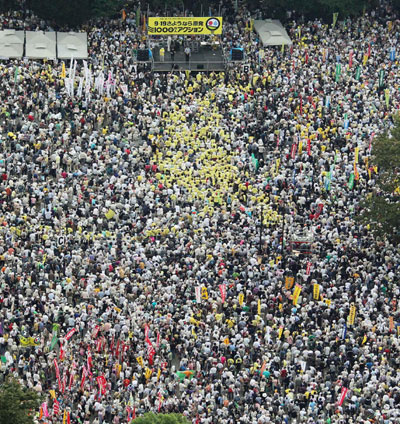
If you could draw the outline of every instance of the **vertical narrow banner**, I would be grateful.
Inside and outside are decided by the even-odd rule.
[[[384,84],[384,71],[382,68],[379,72],[379,87],[381,88]]]
[[[201,286],[196,286],[195,289],[196,303],[201,303]]]
[[[349,68],[352,68],[353,61],[353,57],[354,51],[352,50],[350,50],[349,57]]]
[[[308,156],[311,156],[311,143],[310,139],[307,139],[307,152]]]
[[[355,176],[354,173],[352,173],[349,178],[348,184],[348,188],[351,190],[353,189],[354,185]]]
[[[359,160],[359,147],[356,147],[355,150],[354,163],[357,164]]]
[[[357,66],[355,79],[358,81],[360,80],[361,74],[361,67],[359,66]]]
[[[295,287],[293,294],[293,305],[296,306],[297,306],[298,299],[301,291],[303,287],[298,284],[296,284]]]
[[[354,304],[352,304],[350,308],[350,309],[347,321],[348,323],[348,325],[354,325],[355,318],[356,308]]]
[[[338,17],[338,12],[334,13],[333,14],[332,28],[335,28]]]
[[[306,270],[306,275],[310,275],[311,267],[312,263],[311,265],[311,262],[308,261],[307,263]]]
[[[319,300],[320,289],[320,285],[316,283],[313,286],[313,299],[315,300]]]
[[[388,109],[389,107],[390,93],[389,89],[385,89],[385,100],[386,108]]]
[[[286,290],[290,290],[293,287],[294,283],[294,277],[287,277],[289,276],[285,277],[285,288]]]
[[[226,284],[221,284],[220,286],[219,284],[219,288],[221,296],[221,300],[222,304],[225,303],[226,295]]]
[[[344,387],[342,387],[340,397],[338,403],[338,404],[340,407],[343,403],[347,394],[348,389]]]
[[[341,74],[341,65],[342,64],[338,63],[336,65],[336,71],[335,75],[336,73],[335,80],[337,82],[339,82]]]

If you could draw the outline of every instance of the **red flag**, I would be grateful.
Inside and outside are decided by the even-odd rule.
[[[65,350],[64,352],[62,344],[60,341],[60,350],[59,359],[60,361],[64,360],[65,356]]]
[[[58,382],[59,390],[62,391],[62,385],[60,377],[60,373],[57,361],[58,360],[54,359],[54,364],[56,373],[56,377]]]
[[[349,65],[350,69],[352,67],[353,59],[353,52],[354,54],[353,50],[351,50],[349,56]]]
[[[100,330],[100,326],[96,325],[92,333],[92,338],[95,339],[97,337]]]
[[[70,414],[68,411],[67,413],[67,424],[71,424],[70,418]]]
[[[309,157],[311,154],[311,142],[309,138],[307,141],[307,153]]]
[[[222,305],[225,301],[226,297],[226,284],[222,284],[220,285],[219,286],[219,287],[221,295],[221,299]]]
[[[159,404],[158,405],[158,411],[159,413],[163,402],[163,399],[161,391],[160,391],[158,395],[158,400]]]
[[[145,334],[145,340],[146,342],[149,338],[149,330],[150,332],[149,327],[146,323],[145,325],[145,330],[144,328]]]
[[[371,45],[369,42],[368,47],[368,53],[367,51],[368,59],[370,57],[371,53]]]
[[[315,218],[318,218],[322,212],[324,205],[323,203],[319,203],[318,206],[317,213],[316,211]]]
[[[73,335],[77,330],[75,329],[77,328],[73,328],[73,329],[69,331],[65,337],[65,341],[66,340],[68,341]]]
[[[312,265],[311,262],[307,262],[306,275],[310,275],[311,265]]]
[[[104,375],[100,375],[102,376],[97,377],[97,379],[96,379],[99,386],[99,389],[102,395],[105,395],[106,393],[106,389],[107,383],[105,378]]]
[[[89,348],[87,356],[87,372],[90,376],[92,374],[91,369],[92,365],[93,365],[91,352]]]
[[[292,145],[291,152],[291,158],[294,159],[295,159],[296,152],[297,148],[297,144],[293,143]]]
[[[306,50],[305,57],[305,63],[308,64],[309,55],[308,54],[308,50]]]
[[[82,369],[82,377],[80,387],[81,391],[82,390],[86,379],[87,373],[85,366],[83,366]]]
[[[57,399],[54,399],[53,410],[53,415],[58,415],[58,414],[60,410],[59,403]]]
[[[341,392],[340,398],[339,399],[338,404],[340,407],[343,403],[345,399],[348,389],[344,387],[342,387]]]

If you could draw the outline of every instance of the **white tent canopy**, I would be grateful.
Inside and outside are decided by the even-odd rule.
[[[8,29],[6,30],[0,31],[0,58],[20,58],[23,56],[24,40],[24,31],[16,31],[12,29]]]
[[[68,59],[72,58],[77,59],[84,59],[88,58],[87,37],[87,33],[61,32],[57,32],[57,41],[58,59]]]
[[[259,34],[260,39],[264,46],[271,46],[292,45],[292,42],[285,29],[282,25],[279,20],[256,20],[254,23],[254,27],[255,31]]]
[[[26,31],[26,57],[33,59],[56,59],[56,32],[44,32]]]

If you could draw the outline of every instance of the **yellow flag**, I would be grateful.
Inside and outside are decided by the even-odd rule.
[[[138,363],[139,363],[139,365],[143,368],[144,365],[143,358],[140,356],[136,358]]]
[[[359,151],[359,147],[357,147],[355,148],[355,152],[354,163],[358,164],[356,163],[358,163]]]
[[[49,390],[50,396],[51,394],[52,399],[56,399],[56,397],[55,390]]]
[[[109,209],[105,214],[106,218],[109,220],[113,218],[115,214],[115,212],[113,210]]]
[[[365,344],[367,340],[367,336],[365,334],[362,341],[362,345],[364,345]]]
[[[161,375],[161,370],[162,369],[158,368],[157,377],[157,381],[158,381]]]
[[[224,338],[224,343],[225,345],[229,345],[230,344],[229,339],[230,338],[226,338],[225,340]]]
[[[284,328],[285,327],[281,326],[280,327],[278,331],[278,338],[280,339],[282,335]]]
[[[394,330],[394,320],[393,316],[390,316],[389,319],[389,330],[392,331]]]
[[[66,77],[66,73],[65,64],[63,61],[62,66],[61,78],[65,79],[64,78]]]
[[[302,287],[298,284],[296,284],[295,287],[293,294],[293,305],[297,306],[297,303],[300,293],[302,289]]]
[[[353,325],[355,320],[356,307],[353,303],[350,308],[350,311],[348,317],[348,323],[349,325]]]
[[[244,301],[244,294],[242,293],[240,293],[238,297],[238,301],[240,306],[242,306]]]
[[[261,302],[259,298],[258,300],[258,305],[257,312],[259,316],[261,313]]]
[[[363,61],[363,65],[365,66],[368,60],[368,54],[364,54]]]
[[[151,369],[147,368],[146,367],[145,376],[146,380],[147,380],[151,377],[152,371]]]
[[[294,282],[294,277],[285,277],[285,288],[286,290],[290,290],[293,286]]]
[[[319,284],[315,283],[313,286],[313,299],[318,300],[319,298],[320,287]]]
[[[67,417],[67,413],[66,409],[64,409],[63,422],[63,424],[66,424]]]
[[[201,298],[204,300],[207,300],[208,298],[208,292],[206,287],[204,285],[202,288]]]

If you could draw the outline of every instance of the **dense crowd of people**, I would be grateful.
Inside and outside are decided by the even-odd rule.
[[[226,7],[222,43],[242,43],[251,71],[245,74],[240,66],[230,66],[225,73],[153,73],[137,64],[133,52],[146,43],[141,24],[137,29],[134,10],[125,21],[100,21],[88,28],[88,62],[69,63],[11,60],[0,63],[1,108],[0,115],[0,238],[1,298],[0,319],[1,381],[11,375],[43,396],[43,404],[35,416],[36,423],[126,423],[148,411],[183,413],[192,423],[374,423],[394,424],[400,422],[399,289],[399,248],[385,239],[375,241],[370,228],[355,221],[361,199],[373,188],[378,171],[371,160],[374,136],[390,128],[400,105],[398,52],[399,22],[385,2],[374,12],[333,24],[292,21],[287,28],[294,45],[264,48],[256,34],[248,30],[246,13]],[[18,13],[2,17],[1,28],[45,29],[45,24],[33,16],[22,17]],[[294,242],[307,239],[306,250],[295,255]]]

